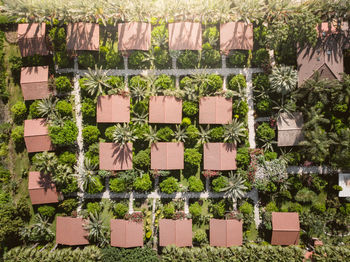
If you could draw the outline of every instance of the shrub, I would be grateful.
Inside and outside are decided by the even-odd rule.
[[[258,126],[256,134],[257,134],[257,137],[263,140],[269,141],[275,138],[275,130],[271,128],[269,124],[266,121]]]
[[[114,215],[118,218],[123,219],[127,213],[128,211],[128,206],[125,204],[121,203],[117,203],[116,205],[115,203],[114,210]]]
[[[288,211],[291,212],[298,212],[300,214],[302,213],[303,209],[301,204],[293,202],[293,204],[292,202],[288,208]]]
[[[178,180],[176,178],[172,177],[168,177],[160,183],[160,188],[162,192],[169,194],[171,194],[179,190]]]
[[[133,158],[133,164],[135,168],[137,168],[145,170],[149,168],[150,166],[150,150],[148,149],[144,150],[142,150],[137,153]]]
[[[173,217],[175,213],[175,208],[173,203],[171,202],[163,206],[163,213],[164,217],[169,219],[173,218]]]
[[[78,200],[73,198],[71,199],[67,199],[60,203],[58,207],[66,214],[69,215],[71,215],[72,211],[77,209],[78,205]]]
[[[313,188],[318,192],[320,192],[327,186],[328,182],[324,179],[323,179],[317,174],[312,174],[312,188]]]
[[[199,166],[201,162],[202,158],[202,154],[195,148],[186,148],[184,154],[184,162],[192,166]]]
[[[152,182],[150,178],[149,174],[144,174],[140,177],[137,177],[135,180],[133,185],[135,190],[140,191],[146,192],[150,190],[152,187]]]
[[[53,206],[43,205],[45,206],[41,206],[38,208],[38,212],[43,216],[49,217],[49,218],[53,216],[55,213],[55,208]]]
[[[199,55],[198,51],[186,50],[184,51],[182,51],[177,61],[179,66],[179,68],[187,69],[190,68],[194,68],[198,66],[199,59]]]
[[[160,140],[166,142],[170,142],[173,137],[174,133],[172,129],[171,128],[167,126],[167,127],[162,128],[157,131],[157,135]]]
[[[32,118],[37,118],[41,117],[39,112],[38,109],[38,105],[40,101],[41,100],[36,100],[30,105],[29,109],[29,113]]]
[[[249,110],[248,105],[246,101],[240,101],[240,103],[237,99],[233,104],[233,109],[235,113],[235,116],[233,117],[238,117],[236,116],[237,114],[239,118],[245,119],[247,115],[248,111]]]
[[[95,64],[95,59],[94,55],[88,52],[84,52],[84,53],[79,54],[78,59],[78,63],[81,67],[86,68],[93,68]]]
[[[269,54],[267,50],[263,48],[257,50],[253,53],[252,62],[252,66],[259,67],[267,67],[265,66],[269,65]]]
[[[225,214],[225,204],[224,199],[220,201],[211,205],[210,208],[210,212],[213,214],[214,218],[223,218]]]
[[[83,116],[83,117],[85,120],[90,118],[91,119],[95,118],[96,116],[96,109],[95,104],[92,99],[89,98],[85,98],[82,104],[82,108],[81,108]]]
[[[236,159],[237,165],[241,168],[247,168],[250,162],[250,159],[249,148],[245,147],[241,148],[238,148],[237,151]]]
[[[11,70],[12,74],[14,77],[15,78],[19,77],[19,73],[21,72],[21,69],[23,65],[22,60],[22,58],[17,56],[12,55],[9,57],[9,61],[11,65]]]
[[[63,127],[59,126],[49,126],[49,135],[53,144],[59,146],[70,146],[74,144],[75,144],[77,137],[78,133],[78,129],[73,121],[68,120],[64,123]]]
[[[277,191],[277,187],[275,183],[271,181],[269,181],[264,189],[265,192],[273,193]]]
[[[218,42],[219,38],[219,32],[215,26],[211,26],[206,28],[203,33],[203,42],[208,42],[212,44],[214,44]]]
[[[119,76],[110,76],[110,77],[106,82],[113,88],[120,89],[124,89],[125,84],[124,81],[123,77]]]
[[[228,186],[228,179],[226,177],[222,176],[219,177],[212,180],[212,190],[215,192],[221,192],[221,188],[222,189]]]
[[[317,197],[316,193],[312,191],[305,187],[300,190],[299,190],[295,196],[295,200],[299,202],[305,203],[309,202],[313,202],[316,198]]]
[[[159,76],[158,76],[154,83],[156,87],[160,87],[162,90],[171,89],[173,88],[173,82],[170,76],[163,74]]]
[[[184,115],[189,116],[189,117],[193,116],[197,114],[199,109],[198,108],[198,104],[194,102],[188,101],[183,101],[183,111]]]
[[[93,165],[99,165],[99,143],[95,143],[95,144],[90,145],[88,151],[85,153],[85,157],[89,159]]]
[[[65,100],[61,100],[57,102],[56,106],[56,110],[63,116],[72,116],[72,105],[68,102]]]
[[[53,62],[59,66],[60,68],[64,68],[68,67],[70,62],[69,59],[68,55],[66,51],[57,51],[56,53],[55,51],[53,58]]]
[[[147,84],[148,85],[146,80],[140,76],[133,76],[130,80],[130,88],[134,88],[139,86],[145,88],[147,88]]]
[[[228,64],[232,67],[239,68],[246,67],[247,65],[247,54],[242,51],[233,51],[228,57]]]
[[[61,51],[65,50],[66,44],[66,33],[64,28],[62,27],[58,27],[54,26],[49,32],[49,37],[53,46],[54,51]]]
[[[275,202],[273,201],[270,202],[266,205],[265,210],[267,212],[278,212],[279,210]]]
[[[229,82],[229,84],[228,89],[236,91],[239,91],[239,86],[241,89],[245,89],[247,87],[246,84],[246,80],[244,76],[240,74],[238,75],[233,76]]]
[[[257,89],[269,89],[270,85],[269,76],[265,74],[256,74],[253,79],[253,86]]]
[[[90,213],[94,214],[97,213],[97,214],[101,212],[102,210],[102,208],[99,202],[91,202],[87,203],[87,211],[90,215]]]
[[[252,205],[248,202],[246,201],[245,200],[239,208],[239,210],[242,214],[249,215],[253,214],[253,209],[254,211],[253,205]]]
[[[154,63],[157,69],[163,69],[168,68],[170,67],[169,63],[170,61],[170,57],[168,51],[168,50],[160,48],[161,47],[154,47],[154,55],[155,59]]]
[[[145,60],[145,52],[143,51],[133,51],[129,57],[128,60],[129,68],[132,69],[146,69],[148,66],[149,68],[149,63],[146,63],[142,62]]]
[[[162,25],[156,26],[154,27],[151,33],[151,37],[152,45],[158,46],[162,46],[162,45],[166,44],[166,41],[159,41],[161,40],[165,40],[169,38],[168,30],[165,24],[160,24]]]
[[[65,76],[62,76],[55,78],[55,86],[57,91],[60,92],[70,92],[72,90],[72,86],[70,80]]]
[[[22,126],[17,126],[13,128],[11,133],[11,137],[13,141],[16,145],[22,144],[24,141],[24,127]]]
[[[120,178],[114,178],[109,181],[109,186],[110,190],[116,193],[125,192],[126,190],[126,184],[124,180]]]
[[[215,68],[217,68],[221,66],[221,56],[220,52],[212,47],[209,43],[205,43],[202,47],[202,55],[201,59],[202,67]]]
[[[221,126],[213,128],[210,131],[210,135],[211,141],[215,142],[219,142],[223,141],[224,132],[224,128]]]
[[[198,202],[194,202],[196,203],[191,204],[189,208],[189,212],[190,212],[193,218],[197,218],[201,216],[202,211],[202,207]]]
[[[321,214],[325,212],[326,211],[326,207],[325,203],[323,203],[315,202],[314,204],[313,202],[312,209],[312,210],[316,212]]]
[[[186,129],[186,133],[190,141],[191,140],[192,142],[196,142],[196,141],[199,136],[199,131],[195,125],[189,125]]]
[[[208,243],[207,235],[205,231],[201,229],[200,229],[196,231],[194,235],[193,240],[194,242],[200,245],[203,245]]]
[[[222,89],[223,85],[223,81],[221,76],[214,74],[212,74],[208,76],[208,78],[210,81],[206,86],[206,90],[208,94],[213,94],[218,91]]]
[[[60,155],[59,158],[59,163],[64,164],[68,164],[66,165],[72,166],[76,163],[77,159],[76,161],[76,155],[74,153],[67,151],[66,151]]]
[[[11,113],[13,114],[13,118],[16,123],[22,123],[23,121],[26,117],[27,110],[26,106],[24,102],[18,101],[11,107]]]
[[[191,125],[191,119],[187,117],[185,117],[182,119],[181,126],[187,127]]]
[[[103,191],[104,187],[100,179],[101,178],[95,177],[95,183],[92,183],[92,182],[88,184],[88,187],[87,192],[91,194],[99,193]]]
[[[204,186],[202,180],[194,176],[192,176],[188,179],[189,185],[189,191],[194,192],[200,192],[204,190]]]
[[[105,262],[112,262],[116,261],[121,262],[156,262],[160,261],[156,252],[150,248],[146,247],[140,248],[132,248],[130,249],[122,248],[109,247],[107,248],[102,249],[101,254],[102,252],[102,261]]]
[[[98,142],[100,134],[100,132],[98,128],[95,126],[89,125],[85,127],[84,127],[82,131],[82,135],[85,143],[88,145],[90,145],[96,142]]]
[[[266,115],[270,115],[272,110],[272,104],[270,99],[262,99],[264,100],[260,100],[257,104],[257,110],[259,114]]]
[[[264,156],[266,161],[271,161],[278,158],[276,157],[278,156],[276,152],[274,152],[266,151],[265,153],[264,151]]]
[[[341,191],[344,189],[340,186],[338,185],[333,185],[333,187],[332,187],[334,191]]]
[[[117,52],[113,50],[108,50],[107,52],[103,52],[99,54],[102,56],[104,56],[104,60],[105,60],[104,62],[102,58],[102,65],[106,67],[104,68],[110,69],[114,69],[121,65],[122,61],[122,59],[121,55]]]

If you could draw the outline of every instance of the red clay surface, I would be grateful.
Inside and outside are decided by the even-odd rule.
[[[87,238],[88,236],[88,232],[84,229],[83,225],[87,222],[85,220],[81,218],[63,217],[58,216],[56,220],[56,243],[58,244],[74,246],[77,245],[88,245],[89,243],[88,239]]]
[[[271,245],[297,245],[299,241],[299,234],[300,230],[299,217],[298,213],[294,212],[272,212],[272,234]]]
[[[234,246],[238,246],[242,245],[243,237],[243,225],[242,221],[232,219],[228,220],[216,219],[210,219],[210,246],[227,247]]]
[[[176,23],[172,23],[168,24],[169,38],[169,50],[202,50],[202,28],[200,23],[184,22],[178,22]]]
[[[136,222],[119,219],[113,219],[110,221],[111,225],[111,246],[118,247],[128,248],[132,247],[143,246],[143,222],[139,223]]]
[[[247,24],[243,22],[228,22],[230,23],[220,24],[220,50],[221,50],[227,53],[231,50],[253,50],[253,24]]]
[[[186,220],[178,220],[164,219],[160,219],[159,224],[159,245],[162,246],[175,245],[178,247],[192,246],[192,219]]]
[[[46,120],[43,118],[38,119],[26,120],[24,122],[24,138],[27,150],[30,153],[34,152],[51,151],[53,150],[53,146],[51,142],[51,140],[48,134],[48,129],[46,124]]]
[[[115,143],[102,143],[102,141],[99,145],[99,168],[102,170],[108,170],[112,171],[121,170],[129,170],[133,168],[132,161],[132,153],[133,143],[127,143],[124,147],[119,145]]]
[[[25,67],[21,68],[21,74],[20,83],[24,100],[31,100],[47,98],[55,92],[49,89],[48,82],[48,78],[49,70],[48,66],[38,66],[36,67]]]
[[[227,124],[232,122],[232,99],[227,99],[223,97],[217,96],[215,97],[204,97],[200,99],[199,108],[199,124]]]
[[[20,51],[22,57],[31,56],[36,54],[41,55],[48,55],[49,52],[46,43],[45,35],[46,29],[46,24],[44,23],[40,24],[38,23],[34,23],[30,24],[27,23],[23,24],[18,24],[18,28],[17,32],[18,38],[18,43]]]
[[[146,51],[150,49],[151,43],[151,23],[133,22],[128,23],[118,23],[118,49],[122,51],[133,50],[142,50]]]
[[[66,45],[67,50],[76,50],[99,51],[99,25],[97,24],[78,22],[80,23],[68,24],[67,29],[67,38],[66,36],[67,43],[67,47]]]
[[[150,97],[149,106],[149,123],[163,123],[176,124],[180,124],[182,120],[182,100],[176,98],[171,96],[154,96]]]
[[[184,168],[184,144],[180,142],[176,143],[159,142],[152,144],[151,149],[151,169],[166,170],[175,170]]]
[[[108,96],[99,96],[97,103],[97,123],[119,123],[124,122],[128,123],[130,120],[130,97],[125,97],[118,95],[110,95]]]
[[[228,143],[207,143],[203,145],[204,149],[204,169],[207,170],[235,170],[237,169],[236,164],[236,148],[234,144]]]

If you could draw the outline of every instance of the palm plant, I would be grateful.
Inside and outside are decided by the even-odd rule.
[[[135,86],[131,87],[130,94],[131,92],[131,97],[136,101],[134,102],[139,102],[143,100],[147,97],[147,90],[144,86],[140,85]]]
[[[54,174],[52,174],[52,179],[56,184],[57,185],[67,185],[70,181],[71,179],[71,175],[73,172],[72,168],[66,164],[58,164],[55,170]]]
[[[157,132],[157,127],[155,127],[149,126],[149,131],[144,135],[144,139],[149,142],[149,146],[150,146],[154,143],[158,142],[159,140],[159,138]]]
[[[108,229],[104,224],[104,222],[100,214],[95,212],[96,213],[90,213],[88,222],[84,225],[84,228],[89,231],[88,239],[92,241],[99,244],[100,247],[103,247],[109,244],[109,242],[107,236],[107,229]]]
[[[181,128],[181,126],[179,125],[176,126],[176,131],[174,133],[175,140],[178,142],[185,142],[185,140],[189,137],[186,134],[186,130]]]
[[[124,146],[129,142],[134,142],[137,138],[137,136],[135,136],[132,127],[127,123],[122,124],[124,125],[118,124],[117,124],[115,129],[113,133],[113,139],[114,143],[120,144],[120,145]]]
[[[136,125],[144,125],[148,123],[148,113],[146,112],[139,113],[135,112],[133,112],[134,117],[132,118],[132,122]]]
[[[145,63],[149,62],[150,66],[150,69],[155,69],[155,60],[156,60],[154,48],[152,46],[149,51],[144,53],[144,58],[142,62]]]
[[[200,129],[198,133],[199,138],[198,139],[197,144],[204,144],[209,142],[210,136],[210,131],[211,133],[210,127],[208,124],[205,130],[202,126],[199,126]]]
[[[259,140],[263,143],[262,148],[265,150],[269,151],[274,152],[274,148],[273,145],[277,144],[277,142],[273,140],[259,138]]]
[[[85,191],[88,189],[89,185],[96,185],[97,183],[97,178],[96,176],[98,171],[97,170],[98,165],[93,163],[89,158],[85,158],[84,163],[85,164],[81,167],[75,166],[76,175],[75,173],[74,176],[77,177],[81,190]]]
[[[305,123],[303,128],[306,130],[311,129],[315,129],[319,128],[324,124],[329,124],[330,122],[330,120],[324,117],[324,113],[323,115],[320,108],[312,107],[307,111],[307,116],[308,122]]]
[[[232,121],[233,122],[226,125],[223,125],[224,129],[224,141],[225,143],[228,142],[236,144],[241,142],[241,137],[245,137],[246,134],[245,133],[244,123],[240,123],[237,119],[235,119]]]
[[[57,99],[51,96],[49,98],[45,98],[39,101],[39,102],[37,106],[38,113],[43,117],[48,117],[48,118],[56,113],[56,109]]]
[[[56,156],[55,153],[45,151],[40,154],[37,154],[35,157],[35,161],[33,161],[33,164],[36,169],[37,170],[45,174],[54,174],[56,170],[57,164],[58,166],[58,161]]]
[[[245,179],[237,174],[233,174],[232,170],[229,174],[228,182],[228,186],[224,188],[221,189],[222,192],[225,192],[224,195],[232,199],[234,209],[236,210],[237,200],[243,198],[245,193],[244,191],[248,189],[245,185]]]
[[[106,94],[105,93],[105,89],[107,88],[111,88],[111,86],[106,82],[109,80],[108,71],[104,71],[102,68],[102,65],[99,69],[96,64],[95,66],[95,70],[91,70],[91,68],[88,68],[88,73],[85,73],[85,77],[87,78],[84,83],[86,87],[87,91],[91,96],[95,96],[96,100],[98,96]]]
[[[48,242],[52,241],[55,235],[54,234],[51,230],[50,227],[51,227],[51,223],[49,223],[49,218],[45,218],[40,215],[41,214],[36,214],[35,218],[34,219],[35,223],[28,227],[22,229],[21,233],[20,233],[22,238],[26,241],[35,242]]]

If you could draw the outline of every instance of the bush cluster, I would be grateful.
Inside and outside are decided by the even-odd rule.
[[[126,204],[122,203],[119,203],[115,204],[113,209],[114,213],[114,214],[117,218],[122,219],[124,218],[128,211],[128,206]]]
[[[218,178],[213,179],[212,184],[212,190],[215,192],[221,192],[221,188],[222,189],[228,186],[228,180],[227,178],[223,176],[219,176]]]
[[[275,130],[271,128],[269,124],[265,122],[261,124],[260,124],[257,129],[256,133],[257,137],[263,140],[268,141],[269,141],[275,138]]]
[[[188,186],[189,191],[194,192],[200,192],[204,190],[204,186],[202,181],[200,180],[202,179],[200,179],[195,176],[191,176],[188,180],[189,186],[189,188]]]
[[[17,101],[11,108],[11,112],[13,116],[14,121],[18,124],[21,124],[26,117],[27,113],[27,109],[25,103],[20,101]]]
[[[133,185],[135,190],[137,191],[146,192],[150,191],[152,187],[152,182],[150,178],[149,174],[144,174],[140,177],[137,177],[135,180]]]
[[[64,125],[62,127],[53,125],[54,126],[49,126],[49,135],[53,144],[57,146],[72,146],[76,141],[78,133],[78,131],[77,127],[73,121],[67,120],[69,121],[65,121]]]
[[[88,145],[90,145],[96,142],[98,142],[99,138],[100,134],[101,136],[99,129],[98,130],[97,126],[87,125],[89,126],[85,126],[82,131],[82,135],[85,143]]]
[[[51,218],[55,213],[55,207],[46,205],[45,205],[38,207],[38,212],[43,216]]]
[[[72,104],[70,103],[65,100],[59,100],[56,105],[56,109],[61,115],[62,116],[72,116]]]
[[[179,187],[178,180],[176,178],[172,177],[168,177],[159,184],[160,188],[161,191],[168,194],[171,194],[178,191]]]
[[[55,78],[55,86],[57,91],[60,92],[70,92],[72,90],[72,86],[70,80],[65,76],[62,76]]]

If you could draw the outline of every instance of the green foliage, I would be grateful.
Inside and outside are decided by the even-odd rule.
[[[275,130],[271,128],[269,124],[265,122],[261,124],[260,124],[257,129],[256,133],[258,138],[262,139],[263,140],[269,141],[275,138]]]
[[[211,44],[212,45],[216,45],[219,39],[219,32],[216,26],[211,26],[206,28],[203,33],[203,42],[207,42]]]
[[[116,193],[125,192],[126,190],[126,184],[124,180],[120,178],[114,178],[110,180],[109,185],[110,190]]]
[[[87,125],[89,126],[85,126],[82,131],[82,135],[85,143],[88,145],[90,145],[96,142],[98,142],[99,138],[100,134],[101,136],[99,129],[95,126]]]
[[[145,149],[147,150],[142,150],[137,153],[133,158],[133,166],[140,169],[147,170],[150,166],[150,160],[151,162],[150,155],[150,149]]]
[[[26,106],[24,102],[18,101],[11,107],[11,112],[13,116],[14,121],[19,124],[22,123],[25,118],[26,118],[27,110]]]
[[[327,186],[328,182],[317,174],[312,174],[312,188],[316,190],[318,192],[320,192]]]
[[[253,214],[254,207],[248,202],[246,201],[245,200],[239,208],[239,211],[243,214],[249,215]]]
[[[212,74],[208,76],[208,83],[204,85],[205,90],[209,95],[213,94],[218,91],[222,89],[223,85],[223,81],[221,76],[216,74]]]
[[[87,152],[85,153],[85,157],[90,160],[91,164],[96,166],[99,165],[99,143],[95,143],[95,144],[90,145]]]
[[[216,68],[220,67],[221,63],[221,55],[219,51],[215,49],[208,43],[204,43],[202,47],[202,52],[201,63],[202,67],[209,68]]]
[[[87,211],[89,215],[90,213],[95,214],[95,213],[98,214],[102,211],[102,208],[99,202],[91,202],[87,203]]]
[[[83,117],[85,120],[88,119],[92,119],[96,117],[96,109],[94,101],[90,98],[85,98],[83,101],[81,110],[82,110]]]
[[[191,142],[196,142],[199,136],[199,131],[195,125],[190,125],[186,128],[186,132],[188,137]]]
[[[56,109],[60,114],[62,116],[72,116],[72,107],[71,103],[70,103],[65,100],[61,100],[59,101],[58,101],[56,105]]]
[[[99,64],[103,66],[107,69],[116,69],[117,67],[121,67],[121,65],[123,60],[121,55],[113,49],[113,47],[100,46],[100,59]]]
[[[196,68],[194,67],[198,66],[199,59],[199,55],[198,51],[186,50],[182,51],[177,61],[178,62],[179,68],[187,69],[192,68]]]
[[[184,115],[189,116],[187,117],[191,117],[197,114],[199,109],[198,108],[198,104],[194,102],[188,101],[183,101],[183,111]]]
[[[191,166],[199,166],[201,162],[202,158],[202,154],[197,150],[199,149],[193,148],[186,148],[184,154],[184,161],[185,163],[190,165]]]
[[[166,142],[170,142],[173,136],[174,136],[174,132],[173,131],[170,127],[166,126],[167,127],[162,128],[157,131],[157,137],[162,141]]]
[[[269,64],[270,60],[268,51],[266,49],[263,48],[259,49],[254,52],[253,51],[252,66],[257,67],[261,67],[266,68]]]
[[[213,214],[214,218],[223,218],[225,214],[226,209],[225,208],[225,204],[224,199],[223,199],[219,201],[219,202],[211,204],[210,207],[210,212]]]
[[[194,203],[189,206],[189,211],[191,214],[193,218],[197,218],[201,216],[202,210],[202,206],[197,202]]]
[[[55,207],[46,205],[42,206],[41,205],[38,209],[38,211],[42,216],[49,217],[49,218],[53,216],[54,215],[56,210],[55,211]]]
[[[65,153],[60,154],[59,158],[57,159],[59,159],[59,163],[62,164],[66,164],[72,167],[72,166],[76,164],[77,158],[76,160],[76,155],[74,153],[67,151],[63,152]]]
[[[160,48],[161,47],[154,47],[154,56],[155,60],[154,63],[157,69],[165,69],[170,67],[169,63],[170,61],[170,57],[168,51],[168,50]]]
[[[86,52],[79,54],[78,58],[78,62],[79,66],[80,66],[86,69],[89,68],[93,68],[95,64],[95,58],[93,54],[90,53],[92,52]]]
[[[275,152],[266,151],[265,153],[264,151],[264,156],[266,161],[270,161],[276,159],[277,159],[277,153]]]
[[[316,213],[320,213],[321,214],[325,212],[326,211],[326,207],[325,203],[316,202],[312,204],[312,210],[316,212]]]
[[[213,128],[210,131],[210,137],[211,141],[216,142],[222,142],[223,140],[224,132],[224,128],[221,126]]]
[[[239,119],[246,119],[248,111],[249,110],[248,105],[246,101],[241,101],[236,100],[233,104],[234,117],[237,117]]]
[[[55,78],[55,86],[57,91],[60,92],[64,93],[65,92],[70,92],[72,90],[72,86],[70,80],[65,76],[62,76]]]
[[[344,189],[340,186],[338,185],[337,185],[333,185],[333,187],[332,187],[334,191],[338,191],[336,192],[341,191]]]
[[[173,203],[171,202],[163,206],[163,210],[162,211],[165,218],[172,219],[175,213],[175,208]]]
[[[189,187],[189,191],[194,192],[200,192],[204,190],[204,186],[203,183],[200,178],[195,177],[197,176],[192,176],[188,179]]]
[[[205,231],[201,229],[200,229],[196,231],[193,237],[193,242],[194,242],[199,245],[203,245],[208,243],[208,240],[207,235]]]
[[[11,65],[11,70],[12,74],[14,77],[15,78],[19,77],[20,72],[23,65],[22,60],[22,58],[18,56],[11,55],[9,58],[9,61]]]
[[[78,129],[73,121],[67,120],[69,121],[65,121],[63,126],[58,126],[52,125],[54,126],[49,126],[49,135],[53,144],[59,146],[71,146],[75,144],[77,137],[78,133]]]
[[[312,256],[312,260],[316,262],[346,261],[350,259],[350,250],[348,246],[333,246],[326,245],[322,246],[318,246],[316,247],[313,255]]]
[[[219,176],[218,178],[213,179],[212,184],[212,190],[215,192],[221,192],[222,189],[227,187],[228,185],[228,180],[227,178],[223,176]]]
[[[140,87],[147,88],[147,82],[143,77],[139,76],[134,76],[130,79],[129,86],[130,84],[130,88]]]
[[[137,248],[127,249],[122,248],[108,247],[109,248],[102,249],[101,254],[102,252],[102,261],[105,262],[116,262],[114,261],[123,262],[156,262],[160,261],[156,252],[150,248],[145,247],[141,248]]]
[[[245,52],[241,51],[233,51],[228,57],[228,64],[232,67],[238,68],[242,68],[247,66],[247,55]]]
[[[293,203],[292,202],[288,208],[288,211],[291,212],[298,212],[300,214],[302,213],[303,209],[302,205],[298,203],[294,202]]]
[[[67,215],[70,216],[72,212],[73,211],[77,209],[78,205],[78,200],[74,198],[70,198],[72,199],[67,199],[60,203],[58,207]]]
[[[39,118],[40,116],[40,114],[38,110],[38,105],[40,101],[41,100],[36,100],[30,105],[29,109],[29,113],[32,118]]]
[[[171,194],[179,190],[178,180],[176,178],[172,177],[168,177],[159,184],[160,188],[161,191],[168,194]]]
[[[131,69],[145,69],[150,66],[148,64],[144,62],[145,58],[145,53],[146,52],[137,50],[132,52],[128,59],[129,67]]]
[[[66,51],[57,51],[56,53],[55,51],[53,58],[53,62],[59,66],[61,68],[66,68],[68,67],[70,62],[69,59],[68,55]]]
[[[88,184],[87,192],[91,194],[99,193],[103,191],[104,187],[100,179],[101,178],[95,177],[94,183],[92,182]]]
[[[123,77],[119,76],[109,76],[111,77],[107,80],[107,84],[108,84],[113,88],[120,90],[124,89],[125,84],[124,81]]]
[[[256,108],[257,106],[257,110],[260,115],[270,115],[272,110],[272,103],[270,99],[264,99],[262,100],[261,100],[257,103]]]
[[[118,203],[114,205],[114,210],[113,208],[114,214],[117,218],[122,219],[124,218],[128,211],[128,206],[126,204],[122,203]]]
[[[262,89],[269,89],[270,87],[270,85],[269,76],[265,74],[255,74],[253,80],[253,86],[257,89],[261,90]]]
[[[244,76],[240,74],[238,75],[233,76],[229,82],[228,89],[230,90],[239,91],[241,89],[246,89],[246,80]]]
[[[238,167],[243,168],[247,168],[250,162],[250,159],[249,148],[245,147],[241,148],[238,148],[237,151],[236,160]]]
[[[270,202],[266,205],[265,210],[267,212],[278,212],[279,210],[275,202],[273,201]]]
[[[140,177],[137,177],[134,182],[134,188],[136,191],[147,192],[152,188],[152,182],[150,178],[149,174],[144,174]]]
[[[181,126],[187,127],[191,125],[191,119],[187,117],[185,117],[182,119]]]
[[[52,27],[49,32],[49,37],[53,46],[54,51],[61,51],[65,50],[66,44],[66,33],[64,27],[58,27],[54,26],[56,27]]]
[[[295,196],[295,200],[299,202],[305,203],[312,202],[316,199],[317,196],[316,193],[309,189],[305,187],[300,190],[299,190]]]
[[[158,87],[163,90],[172,89],[173,89],[173,82],[170,76],[163,74],[158,76],[154,83],[155,86]]]
[[[22,144],[24,141],[24,127],[22,126],[17,126],[13,128],[11,133],[11,137],[13,141],[16,145]]]

